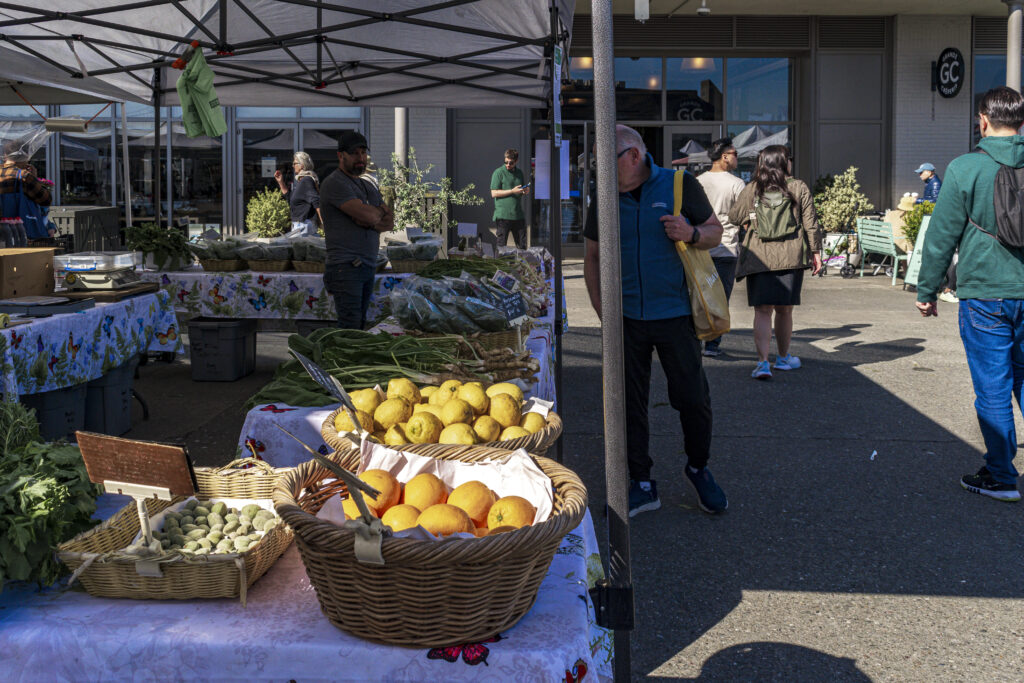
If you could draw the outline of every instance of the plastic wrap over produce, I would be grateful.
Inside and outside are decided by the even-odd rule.
[[[17,163],[28,162],[32,157],[45,143],[51,133],[41,124],[28,127],[20,126],[11,121],[2,121],[0,125],[0,142],[2,146],[4,158]]]
[[[397,319],[404,329],[438,333],[472,334],[482,332],[499,332],[509,328],[509,321],[500,307],[499,290],[493,284],[468,274],[458,278],[445,276],[439,279],[416,277],[408,278],[390,294],[392,315]]]

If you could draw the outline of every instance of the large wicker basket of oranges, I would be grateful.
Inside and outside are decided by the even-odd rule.
[[[581,522],[587,506],[586,488],[571,470],[547,458],[530,456],[553,485],[552,513],[545,520],[511,529],[491,520],[492,533],[480,527],[475,537],[453,537],[440,540],[386,536],[382,542],[383,565],[360,563],[354,552],[356,531],[315,516],[331,497],[349,495],[346,486],[317,461],[308,461],[280,479],[274,493],[275,510],[294,531],[297,545],[324,614],[336,626],[359,637],[382,643],[420,647],[435,647],[486,639],[515,624],[533,606],[538,590],[563,537]],[[420,444],[404,447],[403,451],[439,459],[476,463],[509,456],[509,451],[479,446]],[[354,473],[360,461],[359,449],[350,448],[329,457]],[[380,519],[390,525],[387,510]],[[390,509],[408,507],[404,502]],[[454,506],[442,503],[434,509]]]
[[[385,396],[381,397],[375,389],[364,389],[350,393],[362,428],[373,434],[378,442],[391,446],[422,443],[438,443],[450,445],[478,445],[511,450],[522,448],[534,455],[544,456],[562,434],[562,420],[552,411],[545,416],[534,412],[523,413],[524,401],[522,391],[511,383],[500,383],[486,386],[475,382],[463,383],[457,380],[446,381],[440,387],[430,386],[418,387],[408,379],[398,378],[390,381]],[[334,450],[341,451],[353,446],[342,434],[354,429],[346,412],[340,407],[326,418],[321,428],[322,439]]]

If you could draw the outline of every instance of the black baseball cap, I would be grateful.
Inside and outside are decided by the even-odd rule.
[[[367,138],[357,131],[352,130],[343,132],[338,143],[338,150],[342,152],[352,153],[360,147],[368,149]]]

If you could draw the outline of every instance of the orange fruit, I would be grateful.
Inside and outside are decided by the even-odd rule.
[[[487,515],[487,524],[490,529],[494,529],[506,526],[517,528],[532,525],[536,511],[535,507],[527,500],[519,496],[506,496],[495,502],[490,508]]]
[[[381,493],[375,501],[369,494],[364,494],[364,498],[369,508],[379,517],[391,507],[398,503],[401,492],[401,487],[399,483],[389,472],[379,469],[370,469],[359,475],[360,479]]]
[[[515,530],[515,527],[509,526],[501,526],[489,530],[487,535],[495,535],[506,532]]]
[[[488,513],[497,498],[486,485],[478,481],[470,481],[462,484],[454,489],[448,496],[448,504],[458,507],[465,511],[473,521],[476,526],[487,526]]]
[[[347,519],[354,520],[361,519],[361,515],[354,499],[351,496],[344,499],[342,503],[342,507]],[[371,507],[371,515],[373,511]],[[369,499],[367,499],[368,503]]]
[[[419,516],[416,523],[434,535],[443,536],[458,533],[475,533],[475,528],[472,521],[466,513],[461,509],[449,504],[436,504],[423,511]]]
[[[390,527],[395,532],[415,527],[416,523],[421,511],[412,505],[406,504],[398,504],[388,509],[381,518],[383,524]]]
[[[423,511],[435,504],[446,503],[448,495],[446,488],[442,481],[435,475],[430,473],[422,473],[415,476],[405,484],[404,493],[404,503],[415,507]]]

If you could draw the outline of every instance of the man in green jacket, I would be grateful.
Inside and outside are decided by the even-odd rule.
[[[1000,167],[1024,168],[1024,137],[1017,134],[1024,121],[1024,97],[1010,88],[1002,87],[988,91],[979,104],[980,151],[962,155],[950,163],[925,237],[916,306],[924,317],[938,315],[936,299],[954,252],[959,248],[958,278],[959,326],[976,395],[975,407],[986,448],[985,465],[976,473],[962,476],[962,488],[1003,501],[1020,501],[1017,485],[1018,472],[1012,463],[1018,447],[1014,424],[1013,397],[1020,406],[1024,369],[1024,253],[1004,247],[997,237],[997,223],[994,202],[994,183]]]

